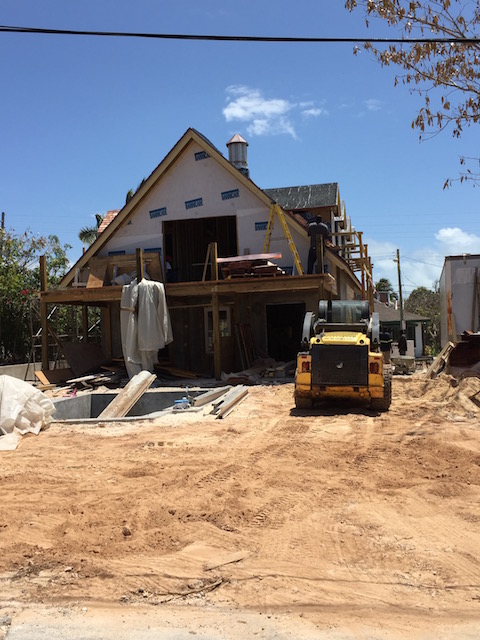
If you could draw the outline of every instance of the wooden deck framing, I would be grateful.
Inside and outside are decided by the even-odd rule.
[[[256,294],[281,292],[314,293],[318,299],[332,296],[336,291],[336,282],[334,277],[328,273],[296,276],[250,277],[220,280],[171,283],[164,284],[169,310],[197,306],[212,307],[213,317],[214,369],[216,378],[221,378],[220,305],[229,300],[234,300],[237,294]],[[39,294],[41,311],[42,335],[48,336],[48,305],[73,305],[102,307],[106,309],[104,331],[107,358],[111,356],[111,305],[120,303],[123,286],[108,286],[68,287],[61,289],[47,290],[45,264],[41,262],[42,282],[42,290]],[[46,339],[42,343],[42,368],[48,371],[48,343]],[[136,263],[142,275],[142,252],[137,250]]]

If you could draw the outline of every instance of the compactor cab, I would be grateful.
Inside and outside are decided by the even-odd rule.
[[[346,399],[368,402],[373,410],[387,411],[391,403],[391,368],[384,365],[382,355],[379,349],[379,321],[377,312],[370,315],[369,303],[365,301],[320,300],[317,317],[312,311],[305,315],[302,334],[302,350],[298,353],[295,383],[295,406],[300,409],[311,408],[316,400],[325,399]]]

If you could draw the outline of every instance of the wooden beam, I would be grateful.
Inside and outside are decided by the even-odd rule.
[[[212,307],[213,329],[214,358],[214,368],[215,378],[220,381],[221,378],[221,352],[220,329],[220,322],[219,303],[218,294],[215,289],[212,294]]]
[[[42,364],[42,370],[49,370],[48,343],[48,303],[41,298],[40,308],[41,324],[42,333],[41,336]],[[40,258],[40,288],[42,293],[47,291],[47,285],[46,255],[42,255]]]
[[[121,302],[122,286],[107,286],[96,288],[70,288],[53,290],[40,292],[41,301],[50,304],[74,304],[79,305],[84,304],[88,304],[92,306],[104,304],[112,302]]]
[[[237,278],[219,281],[167,283],[165,287],[168,300],[187,297],[195,299],[204,296],[211,297],[214,288],[217,286],[218,296],[247,293],[263,293],[291,291],[300,292],[316,292],[321,282],[326,290],[331,290],[335,285],[335,278],[330,274],[312,274],[300,276],[282,276],[255,278]],[[121,302],[122,286],[107,286],[96,288],[70,288],[40,292],[42,302],[53,304],[82,304],[99,305],[111,302]]]
[[[84,343],[88,343],[88,306],[83,304],[82,309],[82,334]]]
[[[109,305],[103,310],[103,314],[104,324],[102,332],[103,336],[103,349],[106,357],[109,361],[112,357],[112,339],[111,316],[111,306]]]
[[[203,283],[206,279],[206,275],[210,259],[210,255],[212,246],[211,242],[208,246],[204,266],[202,277],[202,279]]]
[[[136,265],[137,283],[140,283],[144,276],[143,259],[143,252],[141,248],[137,248],[136,251]]]
[[[119,266],[135,266],[136,262],[136,254],[121,254],[117,255],[101,256],[98,257],[96,256],[90,259],[89,263],[93,263],[97,265],[104,265],[115,264]],[[143,259],[146,264],[150,262],[158,259],[158,254],[154,253],[144,253]]]
[[[292,291],[299,292],[307,291],[316,292],[321,281],[327,290],[335,286],[335,278],[330,274],[313,274],[300,276],[279,276],[255,278],[236,278],[214,282],[185,282],[166,285],[167,299],[183,297],[196,298],[204,295],[211,296],[215,287],[219,295],[230,295],[234,293],[262,293]]]
[[[125,416],[135,404],[138,400],[151,385],[156,378],[156,375],[144,370],[133,377],[129,382],[100,414],[97,420],[120,418]]]
[[[211,256],[211,279],[217,281],[218,281],[218,273],[219,275],[218,266],[218,246],[216,242],[211,244],[212,248],[210,258]]]

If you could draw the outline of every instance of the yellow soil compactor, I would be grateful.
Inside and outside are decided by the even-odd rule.
[[[390,365],[385,365],[379,347],[379,320],[377,312],[370,315],[370,309],[367,301],[320,300],[317,316],[309,311],[305,316],[302,334],[302,350],[298,353],[294,392],[295,404],[298,409],[308,409],[313,407],[315,401],[325,399],[341,401],[347,399],[369,404],[374,411],[387,411],[391,403],[392,374]]]

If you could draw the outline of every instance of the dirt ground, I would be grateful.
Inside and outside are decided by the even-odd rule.
[[[14,617],[47,609],[55,616],[98,611],[114,625],[126,615],[155,615],[184,621],[193,636],[223,638],[474,638],[480,636],[480,379],[467,378],[458,383],[445,374],[430,382],[420,375],[394,377],[392,409],[386,414],[375,414],[366,408],[323,406],[306,413],[293,408],[293,383],[251,386],[247,397],[222,421],[204,411],[125,423],[74,424],[54,423],[37,436],[23,436],[17,451],[0,453],[0,637],[7,635]],[[207,622],[215,625],[215,636],[200,635]]]

